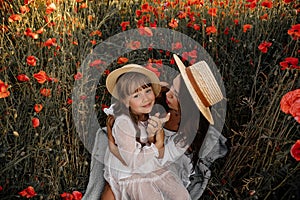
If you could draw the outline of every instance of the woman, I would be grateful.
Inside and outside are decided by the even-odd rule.
[[[175,78],[169,92],[166,93],[166,101],[170,109],[171,115],[170,119],[165,125],[165,155],[162,161],[163,164],[169,163],[171,169],[179,175],[183,183],[188,189],[192,199],[199,199],[207,185],[210,174],[209,165],[216,159],[222,157],[226,154],[227,150],[225,143],[226,139],[216,129],[208,125],[214,123],[210,112],[209,107],[222,99],[222,95],[206,63],[198,63],[188,68],[185,67],[178,57],[174,55],[177,64],[181,73],[182,78],[179,76]],[[94,195],[101,195],[95,190],[93,190],[93,175],[97,170],[91,172],[87,193],[84,197],[88,199]],[[101,199],[114,199],[108,185],[106,185]],[[207,85],[195,82],[201,73],[205,73],[208,79],[203,80]],[[198,92],[199,87],[211,89],[211,91],[207,90],[203,91],[204,95]],[[110,141],[111,147],[117,150],[117,146],[114,146],[114,142]],[[205,67],[206,71],[202,72],[200,66]],[[96,165],[100,171],[102,166]],[[195,74],[195,78],[190,76]],[[209,96],[206,94],[214,94]],[[194,112],[197,110],[201,112]]]

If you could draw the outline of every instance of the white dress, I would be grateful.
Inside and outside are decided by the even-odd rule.
[[[169,157],[168,159],[167,156],[174,156],[167,153],[164,157],[164,159],[158,159],[158,150],[154,144],[150,144],[143,146],[138,142],[136,140],[136,130],[130,118],[124,114],[116,118],[112,131],[113,136],[118,147],[120,154],[128,166],[123,165],[120,160],[111,153],[107,147],[107,149],[104,160],[105,165],[104,174],[105,179],[110,185],[115,195],[116,199],[129,200],[152,199],[165,200],[182,199],[180,200],[190,199],[189,193],[178,176],[174,173],[176,170],[170,166],[171,161],[182,156],[176,154],[178,153],[182,155],[180,150],[173,154],[178,157]],[[141,123],[137,124],[140,129],[141,141],[147,144],[147,135],[145,126]]]

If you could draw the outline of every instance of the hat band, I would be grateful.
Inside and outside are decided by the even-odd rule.
[[[197,83],[189,67],[186,68],[186,73],[191,83],[197,94],[201,100],[203,104],[207,107],[211,106],[211,105],[207,100],[201,91],[201,89],[199,88]]]

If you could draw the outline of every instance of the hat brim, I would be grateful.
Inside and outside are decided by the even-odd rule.
[[[149,77],[150,81],[152,84],[153,91],[156,97],[157,96],[158,96],[160,92],[161,88],[159,79],[158,78],[155,73],[151,71],[140,65],[134,64],[129,64],[114,70],[110,73],[109,74],[106,80],[106,87],[110,94],[117,99],[118,99],[117,90],[115,90],[115,88],[117,80],[122,74],[130,72],[135,72],[143,74]]]
[[[205,106],[198,95],[197,94],[193,86],[192,85],[191,81],[190,81],[186,72],[186,67],[181,60],[176,54],[173,54],[173,56],[178,67],[183,80],[185,83],[195,103],[200,111],[208,121],[210,124],[214,124],[214,121],[209,107]]]

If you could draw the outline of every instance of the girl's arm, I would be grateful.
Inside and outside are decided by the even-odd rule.
[[[136,139],[136,130],[132,122],[129,117],[121,116],[117,118],[113,127],[113,135],[121,156],[124,160],[128,167],[135,169],[139,168],[140,166],[155,162],[159,156],[159,150],[153,142],[150,146],[143,146]]]

